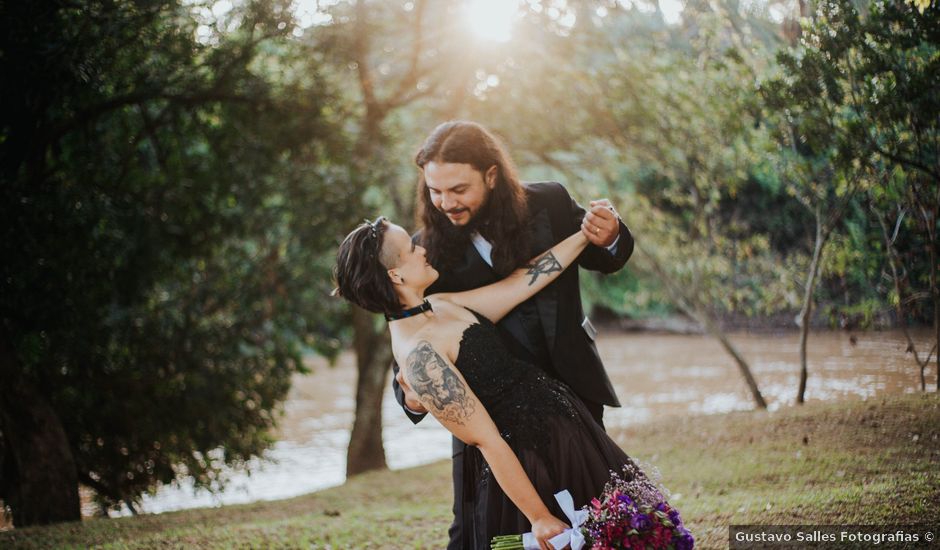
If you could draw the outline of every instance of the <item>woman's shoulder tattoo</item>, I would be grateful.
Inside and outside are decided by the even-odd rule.
[[[435,408],[442,419],[462,426],[474,411],[476,406],[475,400],[470,396],[466,386],[457,373],[436,351],[428,341],[422,340],[408,356],[406,361],[413,375],[411,386],[423,402]]]

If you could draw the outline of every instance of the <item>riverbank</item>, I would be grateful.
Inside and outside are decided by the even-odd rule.
[[[617,429],[611,433],[632,456],[656,466],[702,548],[726,548],[728,524],[873,524],[936,523],[940,509],[940,397],[931,393],[786,407],[774,412],[741,412],[718,415],[654,420],[640,426]],[[9,548],[318,548],[443,548],[450,519],[450,463],[445,461],[406,470],[374,473],[354,478],[344,485],[292,499],[116,519],[93,519],[78,523],[0,532],[0,547]]]

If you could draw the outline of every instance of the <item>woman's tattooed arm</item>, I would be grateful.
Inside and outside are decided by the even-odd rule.
[[[564,268],[551,251],[549,251],[535,260],[524,266],[527,270],[525,275],[531,275],[528,285],[530,286],[534,284],[540,275],[547,275],[556,272],[562,272]]]
[[[457,369],[446,357],[439,354],[428,340],[420,340],[402,363],[406,380],[428,410],[455,436],[468,445],[477,447],[503,491],[531,522],[542,521],[551,517],[551,513],[542,501],[516,455],[501,435],[482,402],[478,402],[476,397]]]
[[[449,293],[438,296],[452,302],[471,309],[496,323],[519,304],[528,299],[557,279],[565,269],[573,264],[588,243],[587,237],[580,230],[514,271],[505,278],[492,284],[461,292]]]
[[[407,363],[412,375],[411,386],[423,403],[435,412],[439,419],[461,425],[465,424],[476,408],[475,400],[459,375],[449,363],[437,353],[429,342],[422,340],[407,358]]]

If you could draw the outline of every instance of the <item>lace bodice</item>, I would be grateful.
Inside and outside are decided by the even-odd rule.
[[[513,357],[501,340],[496,327],[491,321],[477,313],[473,312],[479,322],[471,325],[463,333],[457,358],[455,364],[473,391],[487,410],[505,440],[515,447],[538,449],[549,446],[549,426],[553,417],[563,416],[573,419],[579,419],[572,405],[572,393],[562,382],[548,376],[535,366]]]

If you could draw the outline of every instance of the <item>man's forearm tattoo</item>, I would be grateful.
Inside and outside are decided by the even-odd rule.
[[[532,286],[541,274],[547,275],[554,272],[560,272],[564,269],[550,250],[532,263],[525,266],[528,269],[526,274],[532,276],[527,285]]]
[[[423,402],[431,404],[439,413],[440,419],[460,425],[464,424],[475,410],[475,401],[468,393],[466,386],[454,370],[434,349],[428,341],[421,341],[408,357],[407,362],[414,377],[411,386]]]

